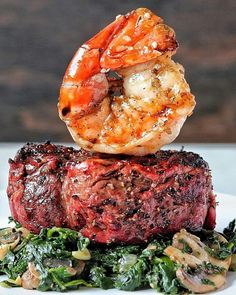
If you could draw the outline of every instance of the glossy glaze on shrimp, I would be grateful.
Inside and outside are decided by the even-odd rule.
[[[174,32],[171,28],[164,24],[162,19],[147,9],[140,8],[124,16],[118,16],[116,20],[79,48],[68,67],[64,77],[60,92],[59,107],[60,118],[65,122],[75,142],[85,149],[93,151],[116,154],[120,153],[138,155],[153,153],[176,138],[185,120],[192,112],[195,105],[194,97],[190,92],[189,86],[185,80],[183,67],[171,60],[171,56],[176,52],[177,46]],[[119,77],[115,78],[110,76],[110,72],[115,72]]]

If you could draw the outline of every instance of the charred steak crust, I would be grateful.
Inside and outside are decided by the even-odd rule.
[[[19,150],[14,160],[10,160],[9,184],[7,191],[13,218],[30,230],[37,233],[42,228],[54,226],[67,227],[81,231],[84,235],[97,242],[106,243],[138,243],[147,241],[157,234],[166,234],[173,233],[183,228],[193,231],[197,231],[204,227],[211,229],[215,227],[215,198],[212,191],[211,174],[207,163],[198,155],[191,152],[179,151],[160,151],[153,155],[138,157],[122,155],[92,154],[86,151],[51,144],[48,142],[44,144],[27,144]]]

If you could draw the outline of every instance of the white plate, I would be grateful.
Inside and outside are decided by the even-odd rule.
[[[219,202],[219,206],[217,208],[217,225],[216,229],[220,231],[226,226],[227,226],[230,221],[236,217],[236,211],[235,213],[236,205],[236,196],[217,193],[217,201]],[[160,294],[151,289],[147,290],[143,290],[131,292],[121,291],[113,289],[108,290],[96,289],[92,289],[80,288],[79,290],[67,292],[66,294],[78,292],[84,294],[88,295],[92,293],[96,293],[98,295],[106,294],[115,295],[144,294],[142,295],[153,294]],[[6,194],[4,191],[0,191],[0,228],[6,226],[10,215]],[[210,293],[211,294],[218,294],[229,295],[236,294],[236,280],[235,273],[228,273],[227,278],[227,283],[223,288],[216,292]],[[41,295],[44,293],[37,291],[32,291],[26,290],[22,288],[13,288],[7,289],[0,287],[0,295],[27,295],[31,294],[35,295],[39,294]],[[5,276],[0,276],[0,280],[4,280]],[[49,292],[52,293],[58,293],[56,292]]]

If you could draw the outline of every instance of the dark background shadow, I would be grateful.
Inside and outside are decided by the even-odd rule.
[[[55,141],[68,141],[72,140],[64,124],[59,120],[57,110],[57,102],[59,87],[67,65],[76,49],[85,41],[113,20],[117,14],[123,14],[138,7],[148,7],[164,19],[166,23],[175,29],[180,47],[174,59],[183,64],[186,70],[186,77],[197,100],[197,106],[192,117],[185,124],[177,141],[184,142],[236,142],[236,33],[236,0],[148,0],[144,1],[74,0],[0,0],[0,141],[41,141],[47,139]]]

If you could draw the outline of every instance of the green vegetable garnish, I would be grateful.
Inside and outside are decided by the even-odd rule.
[[[24,274],[30,271],[30,267],[34,266],[33,270],[37,280],[33,288],[43,291],[51,290],[62,291],[77,289],[81,286],[92,287],[96,287],[104,289],[116,288],[121,290],[132,291],[142,288],[152,288],[158,291],[167,294],[178,294],[182,292],[188,292],[176,277],[176,271],[182,266],[170,260],[164,253],[166,247],[172,245],[172,237],[166,238],[159,236],[152,242],[140,245],[105,245],[91,244],[89,240],[76,231],[68,229],[55,227],[50,229],[43,229],[39,235],[32,234],[24,235],[13,230],[13,236],[11,230],[7,229],[0,229],[2,243],[8,241],[12,243],[11,239],[15,238],[14,233],[20,237],[18,244],[13,248],[9,248],[6,254],[0,263],[0,274],[6,274],[9,278],[1,283],[1,286],[8,287],[17,287],[23,284],[24,278]],[[236,222],[234,219],[224,231],[224,235],[228,240],[228,242],[223,242],[219,240],[216,232],[203,230],[199,235],[206,245],[206,249],[211,256],[224,260],[236,252]],[[208,262],[204,262],[194,270],[189,269],[190,273],[220,274],[225,272],[224,268],[212,264]],[[192,250],[190,246],[183,240],[177,241],[183,245],[182,250],[183,254],[191,254]],[[204,277],[200,283],[208,285],[214,283]],[[231,269],[236,270],[235,258],[233,256]],[[16,223],[16,227],[20,229],[20,225]]]

